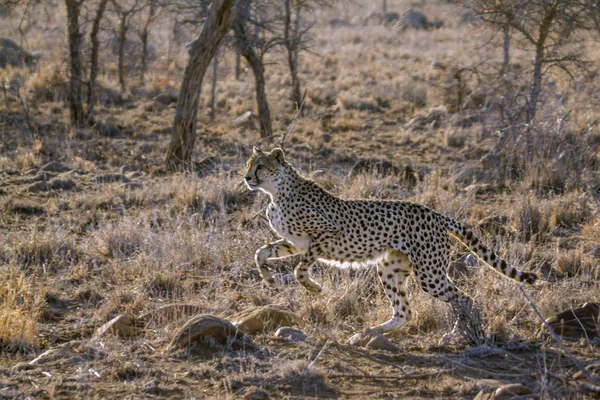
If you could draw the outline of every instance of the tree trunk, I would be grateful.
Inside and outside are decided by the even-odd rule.
[[[541,89],[542,77],[542,67],[545,56],[545,42],[547,38],[554,19],[556,15],[558,1],[554,6],[546,11],[539,27],[539,35],[536,44],[536,51],[534,65],[532,84],[527,109],[527,122],[531,123],[535,117],[537,104]]]
[[[65,0],[67,13],[68,35],[68,41],[70,64],[69,106],[71,125],[79,127],[84,126],[84,114],[82,96],[82,72],[81,49],[82,35],[79,25],[79,20],[81,8],[81,1],[73,0]]]
[[[503,76],[508,70],[509,65],[510,61],[510,25],[508,21],[504,24],[503,31],[503,62],[502,67],[500,72],[500,76]]]
[[[383,0],[382,8],[382,12],[385,13],[387,12],[387,0]]]
[[[88,125],[92,125],[94,122],[94,110],[96,99],[96,81],[98,73],[99,39],[98,41],[98,36],[100,25],[108,0],[101,0],[98,5],[98,9],[94,18],[90,35],[91,48],[90,59],[90,75],[88,83],[87,100],[87,109],[86,118]]]
[[[292,32],[292,14],[290,4],[290,0],[285,0],[284,38],[287,54],[288,66],[290,70],[290,74],[292,81],[292,100],[296,107],[300,107],[302,99],[301,94],[300,85],[298,77],[298,28],[300,9],[296,9],[296,25],[294,30]]]
[[[236,39],[242,55],[245,58],[253,72],[255,79],[255,85],[256,97],[260,127],[260,134],[262,138],[268,138],[272,137],[272,127],[268,102],[265,89],[264,67],[261,59],[253,48],[245,26],[245,18],[242,12],[237,12],[233,23],[233,27]]]
[[[213,121],[215,120],[215,106],[216,88],[218,77],[217,73],[218,67],[218,61],[219,55],[218,48],[213,58],[212,65],[212,80],[211,84],[210,107],[210,120]]]
[[[124,12],[121,16],[119,34],[118,62],[118,77],[121,90],[122,94],[126,91],[125,72],[124,62],[126,37],[127,32],[128,28],[128,16]]]
[[[197,39],[193,41],[189,53],[189,58],[184,75],[177,104],[172,137],[166,159],[166,165],[169,170],[181,170],[190,167],[196,132],[198,107],[203,78],[222,40],[230,28],[236,0],[213,0],[201,32]]]
[[[142,62],[140,74],[140,83],[143,84],[147,67],[148,53],[148,41],[149,31],[150,25],[155,16],[156,9],[155,4],[152,0],[149,6],[148,17],[140,34],[140,39],[142,43]]]

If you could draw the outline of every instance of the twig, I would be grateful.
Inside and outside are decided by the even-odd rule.
[[[288,138],[292,131],[300,115],[304,105],[307,92],[305,88],[302,98],[301,102],[297,107],[295,115],[292,121],[288,130],[283,136],[280,143],[280,147],[285,150],[284,146],[285,144],[286,139]]]
[[[438,376],[443,374],[455,372],[457,368],[451,368],[442,370],[419,374],[411,374],[403,376],[391,375],[373,375],[363,374],[365,375],[357,374],[330,374],[326,376],[329,378],[351,378],[358,379],[381,379],[404,380],[419,380],[428,378],[434,376]]]
[[[578,359],[574,357],[572,353],[568,350],[553,329],[544,319],[534,303],[523,289],[523,283],[519,287],[519,288],[532,310],[533,310],[554,339],[565,354],[591,383],[598,386],[598,383],[592,376],[583,366]]]

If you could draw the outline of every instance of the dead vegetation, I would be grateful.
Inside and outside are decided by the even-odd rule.
[[[252,264],[255,250],[274,237],[263,217],[266,199],[242,188],[240,174],[252,145],[272,146],[252,124],[232,124],[237,117],[255,109],[253,79],[243,68],[235,80],[234,54],[222,53],[213,122],[207,108],[201,106],[194,172],[170,174],[163,168],[175,111],[172,104],[185,66],[185,49],[169,42],[171,30],[158,25],[149,36],[157,57],[150,60],[144,83],[132,83],[130,89],[120,94],[116,60],[102,53],[96,123],[92,128],[69,128],[62,48],[56,44],[34,69],[0,68],[0,83],[19,89],[0,94],[0,397],[64,398],[81,397],[222,397],[239,398],[364,397],[465,398],[489,394],[506,385],[520,383],[536,398],[594,396],[586,382],[571,378],[578,371],[544,330],[515,285],[479,264],[469,264],[459,243],[453,247],[453,258],[466,266],[458,284],[476,300],[487,336],[485,344],[473,348],[460,344],[439,345],[439,339],[453,327],[449,308],[409,284],[413,320],[389,338],[397,352],[347,346],[349,336],[386,319],[389,307],[373,271],[319,267],[313,271],[325,290],[317,297],[298,287],[292,275],[293,261],[274,262],[277,289],[267,289]],[[366,16],[373,6],[345,5],[324,11],[316,21],[313,51],[299,61],[298,75],[308,89],[304,112],[285,144],[289,159],[304,173],[343,197],[403,199],[423,203],[470,225],[509,262],[540,273],[544,283],[526,291],[545,318],[600,299],[600,135],[598,128],[597,80],[584,75],[576,83],[559,74],[549,76],[554,84],[543,88],[534,126],[513,125],[524,83],[517,72],[525,67],[529,54],[514,48],[512,71],[502,83],[486,81],[486,66],[501,59],[501,51],[477,46],[486,32],[477,24],[462,24],[460,7],[431,0],[418,8],[431,20],[445,20],[443,28],[399,31],[392,26],[362,24],[354,15]],[[289,313],[285,323],[303,331],[307,340],[292,341],[273,334],[279,326],[264,323],[248,344],[208,338],[172,350],[168,345],[191,316],[205,314],[232,323],[267,306]],[[295,116],[289,111],[290,79],[280,54],[271,54],[266,72],[267,86],[276,144]],[[599,358],[598,339],[585,335],[563,343],[586,366]],[[27,50],[63,40],[64,30],[43,32],[31,26]],[[1,16],[0,35],[14,34],[15,16]],[[98,330],[117,318],[131,335],[113,335],[117,327]],[[410,4],[398,0],[387,7],[403,12]],[[597,69],[598,50],[589,50],[593,72]],[[508,87],[515,96],[500,96],[500,89]],[[350,24],[327,24],[335,16]],[[203,93],[200,104],[208,104],[208,93]]]

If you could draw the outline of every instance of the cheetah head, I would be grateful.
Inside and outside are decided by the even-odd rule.
[[[255,190],[259,189],[268,194],[273,194],[277,191],[277,187],[281,176],[281,170],[285,163],[285,158],[283,150],[279,148],[275,148],[270,152],[266,153],[254,146],[253,152],[247,162],[244,177],[244,181],[250,190]]]

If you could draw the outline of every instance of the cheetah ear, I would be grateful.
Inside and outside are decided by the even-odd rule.
[[[283,165],[285,162],[285,158],[284,151],[280,148],[276,148],[272,150],[270,154],[279,164]]]
[[[255,155],[255,156],[263,154],[263,153],[258,147],[254,146],[253,147],[253,155]]]

